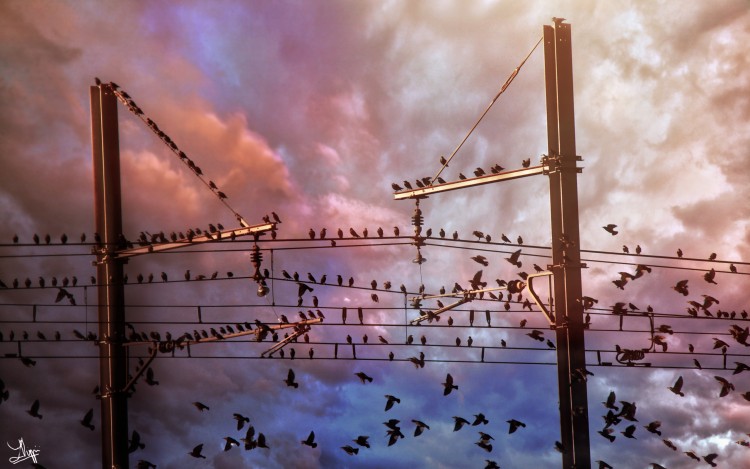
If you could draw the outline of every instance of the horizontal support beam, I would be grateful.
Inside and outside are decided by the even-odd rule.
[[[532,167],[492,174],[450,182],[430,186],[413,190],[402,191],[394,193],[394,200],[400,200],[414,198],[424,197],[432,194],[487,184],[507,180],[522,178],[539,174],[543,174],[548,170],[548,166],[542,165]]]
[[[186,238],[166,243],[156,243],[125,250],[116,251],[115,257],[120,258],[124,258],[156,252],[169,250],[201,243],[223,240],[260,233],[275,229],[275,223],[265,223],[263,224],[205,234],[196,236],[191,239]]]

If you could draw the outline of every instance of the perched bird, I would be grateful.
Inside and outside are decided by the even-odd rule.
[[[314,441],[315,437],[314,431],[311,431],[307,438],[305,440],[301,440],[301,443],[304,445],[310,446],[311,448],[315,448],[319,445]]]
[[[444,386],[444,390],[443,395],[446,396],[450,394],[453,389],[458,389],[458,385],[453,384],[453,378],[450,373],[448,373],[445,382],[441,384]]]

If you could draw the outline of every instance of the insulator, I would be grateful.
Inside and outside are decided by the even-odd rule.
[[[508,282],[507,283],[507,288],[508,292],[512,294],[515,293],[520,293],[525,287],[526,286],[524,282],[520,280],[513,280]]]
[[[412,224],[420,228],[423,223],[424,219],[425,218],[423,218],[421,209],[417,208],[416,208],[412,217]]]
[[[251,261],[253,265],[256,269],[258,269],[262,263],[263,257],[262,253],[259,248],[258,245],[254,245],[251,254]]]

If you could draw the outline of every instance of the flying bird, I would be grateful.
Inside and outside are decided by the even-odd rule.
[[[444,390],[443,395],[446,396],[450,394],[453,389],[458,389],[458,385],[453,384],[453,378],[450,373],[448,373],[445,382],[441,384],[444,386]]]
[[[203,444],[198,444],[200,445],[195,446],[188,454],[195,458],[201,458],[206,459],[206,457],[205,456],[201,454],[203,446]]]
[[[720,391],[719,397],[723,397],[729,394],[729,392],[735,389],[734,384],[730,382],[724,378],[720,376],[715,376],[714,378],[723,385]]]
[[[468,425],[469,424],[468,420],[465,419],[459,416],[453,416],[454,422],[454,427],[453,431],[459,431],[464,425]]]
[[[683,380],[682,376],[679,376],[673,386],[668,387],[669,390],[675,394],[684,397],[684,393],[681,391],[683,384]]]
[[[414,433],[415,438],[416,437],[420,435],[424,432],[425,429],[429,430],[430,428],[428,425],[423,422],[418,420],[412,419],[412,422],[416,425]]]
[[[198,401],[196,401],[192,403],[198,410],[202,412],[205,410],[209,410],[209,407],[206,405]]]
[[[509,422],[509,432],[507,433],[511,434],[515,432],[519,427],[521,427],[525,428],[526,424],[523,422],[519,421],[515,419],[506,420],[508,424]]]
[[[369,376],[365,373],[360,371],[354,374],[360,379],[363,384],[367,382],[372,382],[373,380],[373,378]]]
[[[385,411],[389,410],[393,407],[394,403],[401,403],[400,399],[392,395],[386,394],[385,397],[387,399],[385,407]]]
[[[25,411],[33,417],[37,418],[42,419],[43,417],[39,412],[40,403],[38,399],[33,402],[33,403],[29,410]]]
[[[305,440],[301,440],[301,443],[304,445],[310,446],[311,448],[315,448],[319,445],[314,441],[315,437],[314,431],[311,431],[307,438]]]
[[[83,426],[88,428],[92,431],[94,431],[95,427],[91,422],[93,417],[93,408],[92,408],[88,410],[88,411],[80,422]]]
[[[614,229],[618,226],[615,224],[609,224],[605,226],[604,225],[603,229],[613,235],[613,236],[618,234],[619,232]]]
[[[287,378],[283,382],[289,387],[297,388],[299,387],[299,383],[295,382],[295,375],[294,371],[290,368],[288,372]]]

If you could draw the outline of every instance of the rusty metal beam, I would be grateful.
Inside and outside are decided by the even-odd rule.
[[[527,168],[502,172],[497,174],[492,174],[450,182],[430,186],[413,190],[401,191],[394,193],[394,200],[400,200],[412,198],[426,197],[431,194],[444,192],[487,184],[502,181],[516,179],[545,173],[549,168],[545,165],[540,165]]]
[[[231,239],[242,236],[263,233],[267,231],[275,229],[276,223],[265,223],[263,224],[228,230],[219,231],[212,233],[196,236],[191,239],[186,238],[177,240],[173,242],[148,244],[147,246],[140,246],[135,248],[120,250],[115,252],[116,258],[126,258],[144,254],[175,249],[201,243],[218,241]]]

